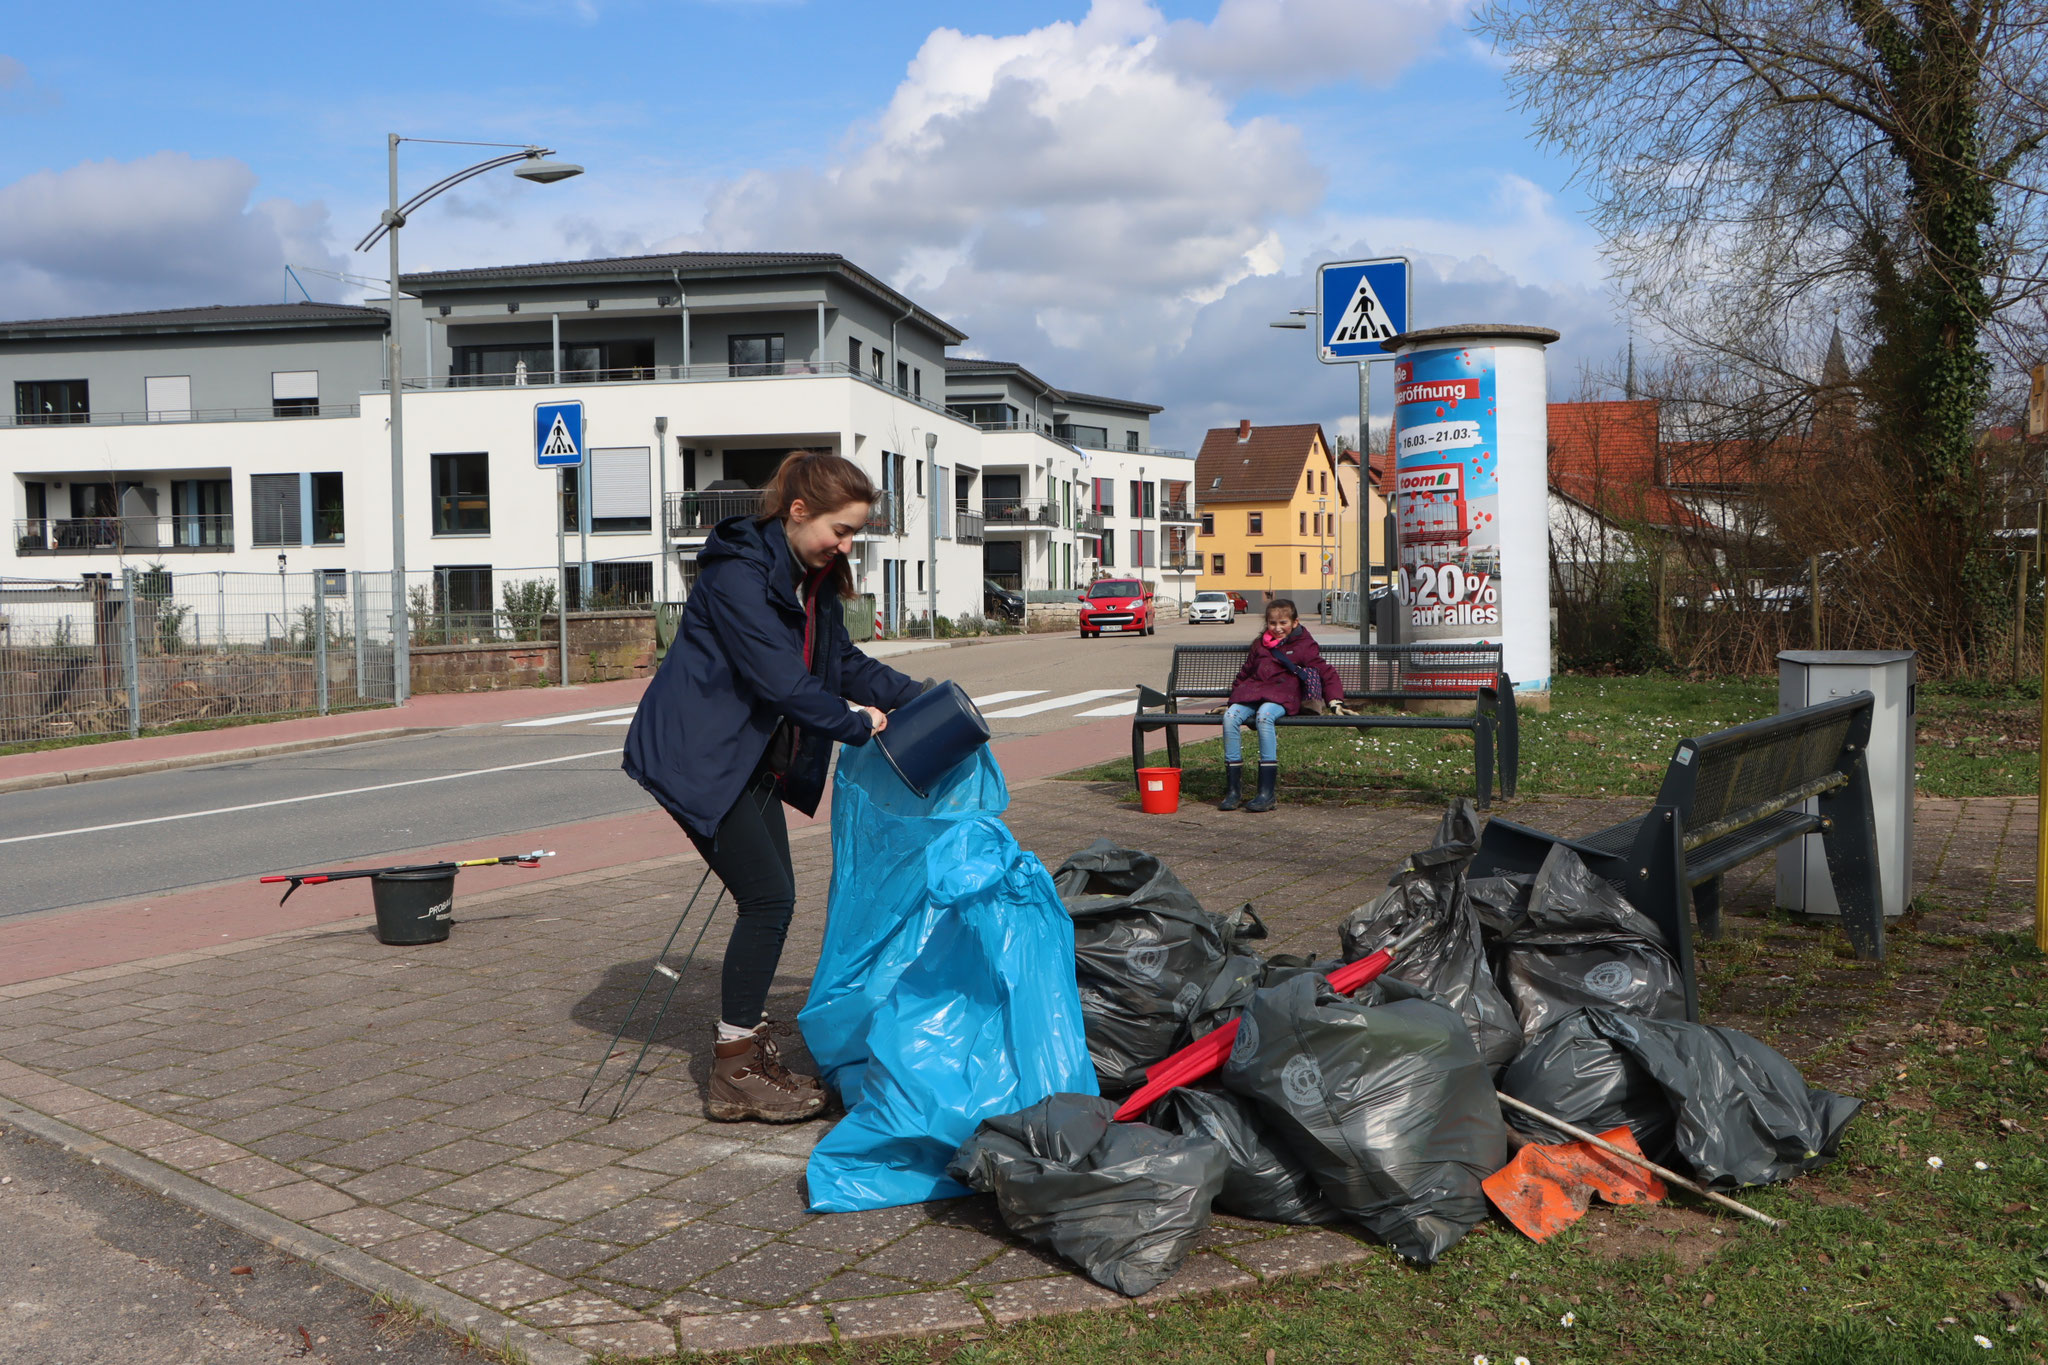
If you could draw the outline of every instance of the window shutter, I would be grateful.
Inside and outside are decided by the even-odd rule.
[[[598,519],[625,518],[646,518],[651,516],[651,499],[649,491],[649,450],[644,447],[628,448],[595,448],[590,453],[591,461],[592,517]]]
[[[273,372],[273,400],[318,400],[318,374],[317,370],[288,372]]]
[[[256,545],[300,545],[304,543],[302,531],[301,475],[293,473],[251,475],[252,543]]]
[[[148,420],[152,422],[175,421],[189,421],[192,417],[190,376],[185,376],[145,377],[145,405]]]

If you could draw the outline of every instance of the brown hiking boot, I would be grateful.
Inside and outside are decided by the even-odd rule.
[[[747,1038],[715,1044],[713,1069],[706,1105],[707,1117],[720,1122],[758,1121],[772,1123],[800,1122],[816,1116],[827,1103],[823,1087],[815,1077],[797,1075],[784,1066],[765,1024]]]

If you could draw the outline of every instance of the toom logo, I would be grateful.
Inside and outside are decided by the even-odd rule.
[[[1445,403],[1469,400],[1476,401],[1481,397],[1480,381],[1477,377],[1397,383],[1396,404],[1427,403]]]
[[[1462,487],[1462,466],[1433,466],[1397,472],[1397,493],[1405,495],[1455,491]]]

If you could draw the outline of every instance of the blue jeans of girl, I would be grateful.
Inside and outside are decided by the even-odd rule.
[[[1265,702],[1257,705],[1255,718],[1260,762],[1277,763],[1277,738],[1274,721],[1286,714],[1285,709],[1277,703]],[[1227,763],[1236,763],[1242,760],[1240,731],[1242,726],[1254,720],[1254,707],[1241,704],[1230,704],[1225,711],[1223,731],[1224,755]]]

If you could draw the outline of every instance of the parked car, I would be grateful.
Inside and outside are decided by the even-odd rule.
[[[1189,623],[1206,622],[1221,622],[1227,624],[1234,622],[1237,609],[1229,594],[1221,591],[1197,591],[1188,612]]]
[[[1022,622],[1027,615],[1026,600],[1022,593],[1008,589],[991,579],[985,579],[984,590],[984,615],[989,618]]]
[[[1234,610],[1238,612],[1250,612],[1248,600],[1241,594],[1233,590],[1227,593]]]
[[[1094,638],[1103,633],[1130,633],[1153,634],[1156,624],[1152,593],[1139,580],[1107,578],[1094,582],[1087,591],[1079,594],[1079,631],[1082,638]]]

